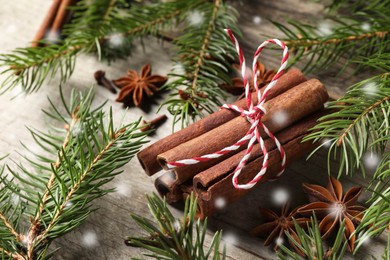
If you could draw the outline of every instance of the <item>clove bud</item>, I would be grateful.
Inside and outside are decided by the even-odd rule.
[[[101,70],[99,70],[94,73],[94,76],[96,80],[98,85],[104,86],[106,88],[114,94],[118,93],[117,92],[112,82],[105,77],[105,72]]]

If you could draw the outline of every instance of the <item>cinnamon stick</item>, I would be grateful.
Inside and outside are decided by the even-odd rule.
[[[181,130],[166,137],[144,149],[137,154],[137,156],[141,164],[147,175],[152,175],[161,170],[161,167],[157,161],[157,155],[167,151],[177,146],[182,143],[186,142],[207,132],[229,121],[238,116],[236,112],[226,109],[222,109],[214,113]],[[269,92],[268,100],[269,100],[305,81],[307,81],[301,71],[294,68],[290,70],[280,78],[274,88]],[[238,106],[247,109],[246,100],[243,99],[233,103]],[[251,98],[255,99],[256,97],[255,93],[253,93]]]
[[[245,151],[241,151],[218,164],[213,166],[198,174],[193,178],[193,182],[194,188],[199,195],[201,197],[206,200],[210,200],[210,192],[209,188],[211,187],[221,180],[234,171],[236,167],[245,153]],[[287,143],[291,140],[306,134],[310,128],[314,126],[319,118],[327,113],[326,111],[322,111],[309,116],[308,116],[291,126],[276,134],[276,136],[281,143],[282,144]],[[260,148],[259,144],[256,144],[253,149],[251,156],[248,161],[248,163],[263,155],[262,151]],[[270,139],[266,139],[265,144],[268,150],[273,150],[277,148],[275,143]]]
[[[59,6],[57,14],[51,28],[51,32],[55,34],[58,34],[62,28],[65,22],[65,21],[68,17],[69,11],[70,13],[69,7],[75,5],[75,0],[62,0],[61,5]]]
[[[311,79],[289,90],[266,103],[265,107],[268,112],[261,120],[268,128],[271,132],[276,133],[304,117],[322,109],[324,103],[328,98],[326,90],[322,83],[315,79]],[[245,135],[251,125],[246,118],[240,116],[233,119],[224,124],[205,133],[161,154],[157,157],[163,168],[166,168],[165,164],[170,161],[175,161],[211,153],[233,144]],[[205,162],[175,168],[176,178],[178,183],[183,183],[198,173],[218,163],[231,156],[235,153],[233,152],[222,157]],[[262,137],[266,136],[265,132],[261,132]],[[278,120],[280,116],[282,120]]]
[[[199,182],[197,182],[196,190],[198,195],[198,208],[197,216],[201,219],[211,215],[217,211],[218,211],[218,205],[216,205],[216,199],[223,198],[227,204],[231,203],[236,200],[247,194],[250,190],[233,188],[232,180],[233,172],[231,172],[222,179],[211,186],[207,190],[207,196],[199,196],[203,192],[199,187]],[[302,143],[303,134],[294,138],[286,143],[283,144],[287,157],[287,164],[289,164],[313,149],[316,145],[310,142],[306,142]],[[281,159],[278,150],[274,149],[269,152],[269,165],[266,173],[262,179],[257,183],[255,187],[265,182],[274,176],[279,172]],[[262,165],[263,157],[262,155],[248,164],[246,166],[242,171],[239,177],[239,183],[245,183],[251,180],[259,171],[259,165]]]
[[[161,197],[165,197],[166,201],[170,204],[175,203],[182,200],[183,196],[183,193],[176,181],[175,173],[171,171],[166,171],[159,177],[155,179],[154,184],[156,189],[160,195]]]
[[[31,47],[36,47],[40,46],[40,41],[44,38],[46,34],[49,30],[52,25],[54,20],[55,20],[57,13],[58,10],[61,4],[61,0],[53,0],[51,5],[43,21],[33,39],[31,43]]]

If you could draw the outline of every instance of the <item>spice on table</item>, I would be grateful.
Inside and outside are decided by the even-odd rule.
[[[144,91],[148,97],[153,96],[155,92],[159,91],[159,87],[163,86],[167,82],[167,77],[159,75],[152,75],[151,70],[151,66],[152,65],[148,64],[142,67],[140,74],[139,74],[134,70],[128,70],[127,75],[123,77],[113,81],[117,86],[121,89],[116,101],[119,102],[127,103],[132,94],[132,99],[135,106],[140,106],[143,100]]]
[[[184,142],[186,142],[207,132],[229,121],[238,116],[236,112],[226,109],[222,109],[196,122],[190,126],[172,134],[160,140],[141,151],[137,156],[144,168],[147,175],[152,175],[161,170],[161,167],[157,160],[157,155],[167,151],[175,147]],[[298,85],[306,80],[302,72],[297,69],[292,68],[279,79],[274,88],[270,90],[269,99],[278,95]],[[239,107],[246,108],[246,100],[243,99],[233,103]],[[256,97],[255,93],[253,93],[251,98],[255,99]]]
[[[167,120],[167,116],[165,115],[161,115],[150,121],[147,121],[143,120],[142,123],[143,127],[139,130],[142,132],[149,131],[147,130],[155,129],[162,124]]]
[[[323,239],[329,236],[335,228],[337,224],[339,225],[345,220],[345,227],[344,240],[348,240],[348,247],[350,251],[354,251],[354,245],[356,237],[355,230],[355,224],[357,225],[361,222],[365,208],[361,206],[355,205],[363,188],[355,186],[350,189],[343,195],[343,191],[341,183],[336,179],[332,177],[329,177],[329,181],[327,187],[325,188],[321,186],[312,184],[303,184],[303,188],[313,202],[298,209],[298,212],[302,214],[311,214],[314,212],[319,219],[322,219],[319,226]]]
[[[105,77],[105,72],[101,70],[99,70],[94,73],[94,76],[96,80],[98,85],[104,86],[106,88],[114,94],[118,93],[117,92],[112,82]]]
[[[300,240],[295,230],[295,225],[293,220],[302,227],[305,227],[310,220],[309,218],[299,217],[297,213],[298,208],[293,209],[290,213],[288,210],[289,206],[287,202],[283,207],[280,216],[273,211],[269,209],[264,208],[260,208],[260,211],[263,216],[268,222],[262,224],[254,228],[251,232],[252,234],[257,236],[266,234],[268,235],[264,245],[267,246],[273,243],[275,244],[275,250],[277,250],[278,246],[286,240],[290,241],[284,232],[287,232],[293,237],[295,241],[299,242]],[[295,249],[297,253],[303,255],[301,251],[292,241],[289,244]]]
[[[268,112],[261,120],[264,125],[272,132],[276,133],[292,125],[305,117],[323,109],[323,105],[328,99],[328,95],[324,86],[321,82],[315,79],[311,79],[290,89],[265,103],[264,107]],[[175,147],[167,151],[157,155],[157,160],[165,170],[171,169],[168,163],[181,160],[187,158],[193,158],[202,154],[208,154],[233,144],[239,140],[250,129],[250,124],[246,118],[236,114],[237,116],[228,122],[186,142],[182,142]],[[191,164],[179,167],[176,167],[172,170],[177,174],[178,180],[182,183],[193,177],[198,173],[205,170],[229,157],[230,157],[244,149],[244,145],[240,149],[232,150],[229,153],[212,160],[204,161],[200,164]],[[273,119],[282,113],[286,115],[283,121],[277,121]],[[268,137],[264,131],[260,128],[260,135],[264,138]]]

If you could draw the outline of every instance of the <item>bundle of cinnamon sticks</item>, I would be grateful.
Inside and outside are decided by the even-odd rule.
[[[155,185],[160,195],[165,196],[168,203],[174,203],[182,200],[192,192],[198,196],[198,217],[203,218],[212,214],[218,210],[218,201],[221,197],[225,202],[230,203],[246,194],[248,190],[235,188],[232,183],[232,177],[235,169],[244,155],[244,147],[216,159],[196,164],[183,166],[168,170],[166,166],[167,162],[181,160],[215,152],[236,142],[245,135],[251,125],[246,118],[231,110],[222,109],[175,133],[149,146],[138,153],[138,158],[146,173],[150,176],[160,171],[165,170],[155,181]],[[302,139],[315,124],[318,118],[324,114],[324,104],[328,99],[328,94],[323,84],[315,79],[306,80],[302,72],[296,69],[291,69],[280,78],[269,94],[265,106],[267,113],[262,117],[262,121],[278,139],[286,152],[288,164],[312,150],[317,145],[309,142],[301,143]],[[276,176],[280,170],[281,158],[275,144],[265,133],[260,130],[269,154],[268,171],[257,185]],[[263,153],[258,144],[256,144],[248,161],[239,178],[239,183],[245,183],[251,180],[260,170],[263,159]],[[247,109],[246,99],[236,101],[235,105]],[[252,99],[257,103],[257,97],[253,92]]]
[[[63,26],[71,20],[72,13],[68,8],[76,4],[76,0],[53,0],[51,5],[40,27],[34,37],[31,43],[31,47],[35,47],[42,46],[41,40],[45,39],[49,35],[60,35]]]

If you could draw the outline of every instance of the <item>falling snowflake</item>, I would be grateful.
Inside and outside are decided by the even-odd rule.
[[[174,222],[174,226],[173,224],[175,230],[177,233],[181,231],[181,225],[180,221],[176,219]]]
[[[124,41],[124,39],[122,35],[120,34],[115,34],[110,36],[108,42],[110,47],[113,48],[119,47],[123,45]]]
[[[254,16],[253,19],[253,23],[257,25],[258,25],[262,22],[262,18],[259,16]]]
[[[60,40],[61,39],[60,34],[58,31],[49,31],[46,35],[46,40],[50,42],[51,43],[58,43]]]
[[[214,203],[215,203],[216,208],[221,209],[225,207],[227,203],[225,198],[221,197],[217,197],[219,198],[216,198]]]
[[[341,216],[345,210],[344,205],[339,203],[336,203],[334,204],[327,210],[329,214],[333,216],[334,217]]]
[[[369,96],[373,96],[378,92],[378,88],[377,84],[373,82],[370,82],[366,84],[361,87],[362,91],[367,95]]]
[[[94,231],[87,231],[83,234],[82,238],[82,242],[84,246],[89,247],[94,247],[98,245],[99,244],[98,240],[97,235]]]
[[[288,199],[289,195],[289,194],[286,189],[281,188],[275,189],[272,195],[273,201],[277,204],[282,205],[286,203]]]
[[[363,156],[362,161],[363,159],[363,165],[367,168],[365,169],[371,170],[375,170],[377,167],[381,159],[380,158],[378,155],[372,152],[368,152]]]
[[[362,244],[367,245],[371,244],[372,240],[371,240],[370,236],[368,236],[365,232],[359,239]]]
[[[122,196],[129,197],[131,194],[131,186],[129,184],[121,182],[122,183],[120,183],[115,187],[116,193]]]
[[[317,27],[317,33],[322,36],[327,36],[331,34],[332,34],[332,29],[331,25],[327,22],[324,22],[320,23]]]
[[[68,201],[65,205],[65,209],[71,208],[74,204],[70,201]]]
[[[364,23],[361,25],[361,29],[365,31],[370,31],[371,29],[371,25],[368,23]]]
[[[237,236],[237,235],[232,232],[228,232],[230,231],[224,233],[222,239],[227,243],[233,245],[237,244],[238,240],[239,240]]]
[[[177,75],[185,75],[186,72],[184,67],[183,64],[179,63],[175,64],[174,64],[172,68],[172,74]]]
[[[28,245],[29,243],[28,234],[24,234],[22,237],[22,242],[24,245]]]
[[[188,18],[187,18],[190,25],[195,26],[196,26],[202,23],[204,19],[204,14],[198,11],[193,11],[189,13]]]
[[[331,146],[332,142],[332,140],[328,138],[324,138],[322,141],[322,147],[327,148],[329,148]]]
[[[288,118],[288,114],[287,112],[282,110],[277,112],[273,115],[272,120],[276,125],[281,126],[285,126],[287,123]]]
[[[281,237],[278,237],[275,241],[276,245],[280,246],[283,245],[284,241],[285,240]]]

